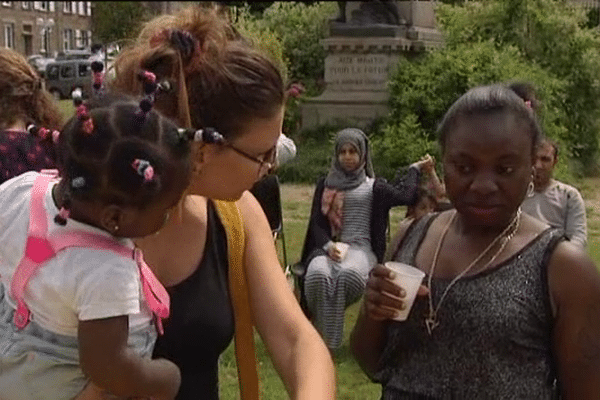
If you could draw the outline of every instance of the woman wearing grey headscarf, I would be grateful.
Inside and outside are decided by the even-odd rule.
[[[319,180],[316,187],[309,223],[300,265],[301,304],[330,349],[335,350],[341,346],[345,308],[359,300],[364,290],[368,274],[374,265],[382,262],[385,250],[385,235],[389,217],[389,209],[394,206],[415,204],[417,197],[420,174],[420,163],[413,164],[402,179],[397,180],[394,187],[383,178],[375,178],[372,165],[368,138],[360,129],[347,128],[337,133],[331,165],[327,176]]]

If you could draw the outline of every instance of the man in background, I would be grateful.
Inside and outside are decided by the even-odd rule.
[[[579,190],[569,185],[553,179],[553,172],[558,160],[558,147],[555,142],[545,138],[540,144],[536,151],[534,167],[535,171],[533,181],[534,187],[533,194],[529,193],[522,205],[523,211],[541,220],[553,227],[562,228],[570,241],[585,248],[587,241],[587,234],[585,205]]]

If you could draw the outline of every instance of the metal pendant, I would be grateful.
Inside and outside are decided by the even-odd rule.
[[[431,336],[433,331],[439,324],[440,323],[436,321],[436,317],[435,312],[430,312],[428,316],[425,320],[426,327],[429,334]]]

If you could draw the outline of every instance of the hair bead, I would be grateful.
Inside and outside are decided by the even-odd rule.
[[[138,174],[144,178],[144,182],[149,182],[153,180],[154,176],[154,170],[152,166],[149,161],[141,159],[136,159],[132,162],[132,166]]]
[[[85,178],[81,176],[79,176],[74,178],[73,178],[71,182],[71,187],[75,189],[82,189],[86,184]]]
[[[55,130],[51,130],[44,127],[39,127],[34,124],[29,124],[26,129],[27,133],[33,136],[37,136],[43,140],[52,139],[56,143],[58,137],[60,133]],[[56,140],[55,138],[56,135]]]
[[[68,219],[70,215],[70,210],[64,206],[62,207],[61,207],[58,213],[55,217],[54,219],[55,223],[56,223],[62,226],[66,225]]]

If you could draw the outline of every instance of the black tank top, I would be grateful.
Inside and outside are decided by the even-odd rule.
[[[381,369],[376,375],[376,379],[383,384],[383,400],[416,399],[552,399],[555,374],[551,350],[551,335],[553,320],[549,299],[546,268],[548,260],[556,244],[564,238],[561,230],[548,228],[510,258],[496,266],[475,275],[460,279],[449,291],[438,313],[438,325],[431,337],[427,332],[424,321],[428,308],[427,296],[417,297],[406,322],[389,322],[386,343],[380,362]],[[431,223],[438,214],[432,214],[414,222],[407,232],[394,259],[413,265],[419,248]],[[432,292],[435,306],[451,279],[432,278]]]
[[[228,277],[227,244],[225,231],[216,213],[213,203],[209,201],[207,205],[207,235],[204,255],[197,270],[181,283],[167,289],[170,295],[171,305],[170,316],[164,325],[165,331],[163,336],[159,336],[154,351],[154,358],[161,357],[167,358],[179,366],[182,376],[181,387],[177,397],[178,400],[218,399],[218,368],[219,356],[228,346],[233,339],[234,329],[233,311],[229,296]]]

